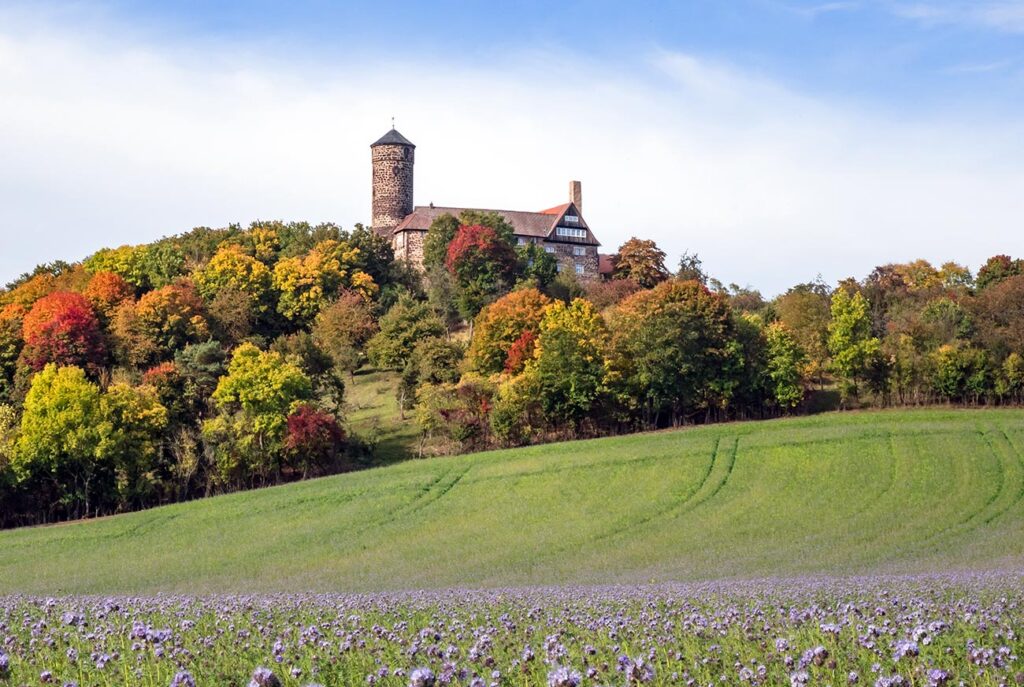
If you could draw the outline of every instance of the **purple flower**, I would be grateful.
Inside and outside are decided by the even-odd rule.
[[[253,673],[251,680],[248,687],[282,687],[279,679],[270,669],[263,667],[257,667]]]
[[[580,674],[565,667],[560,666],[549,672],[547,679],[548,687],[576,687],[580,684],[581,678]]]
[[[41,672],[40,677],[40,682],[45,683],[51,683],[53,680],[53,676],[51,671],[46,670]]]
[[[170,684],[170,687],[196,687],[196,683],[192,675],[187,671],[178,671],[173,678]]]
[[[436,679],[435,674],[429,668],[421,667],[413,670],[410,675],[409,683],[409,687],[433,687]]]
[[[939,669],[932,669],[927,672],[930,687],[941,687],[947,683],[951,678],[951,674],[945,670]]]

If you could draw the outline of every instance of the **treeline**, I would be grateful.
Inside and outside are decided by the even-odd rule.
[[[0,295],[0,524],[7,526],[105,514],[358,467],[371,461],[367,448],[344,430],[344,389],[347,375],[361,364],[361,348],[374,333],[377,319],[402,293],[418,291],[418,278],[395,261],[388,242],[361,226],[346,232],[336,226],[272,222],[216,230],[201,228],[151,244],[102,250],[78,264],[57,263],[41,266],[8,285]]]
[[[154,243],[103,250],[77,264],[45,264],[0,291],[0,524],[7,526],[98,515],[373,465],[372,448],[345,429],[345,386],[355,372],[367,364],[399,373],[398,405],[421,430],[420,452],[451,452],[737,418],[758,418],[803,411],[831,394],[844,406],[941,403],[1004,404],[1024,401],[1024,261],[994,256],[975,275],[953,262],[936,268],[924,261],[879,267],[862,281],[800,284],[769,302],[754,290],[724,285],[705,274],[697,256],[684,255],[674,273],[655,243],[631,238],[615,254],[612,280],[581,283],[539,245],[519,245],[499,214],[469,213],[438,218],[425,238],[423,275],[394,260],[389,243],[365,228],[271,222],[216,230],[201,228]]]

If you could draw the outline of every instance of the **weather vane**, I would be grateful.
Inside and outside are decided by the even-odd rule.
[[[391,117],[392,129],[395,129],[395,117],[393,116]]]

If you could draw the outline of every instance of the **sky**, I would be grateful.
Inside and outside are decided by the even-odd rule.
[[[78,260],[105,246],[147,242],[192,228],[271,219],[369,223],[370,144],[395,124],[416,146],[415,203],[537,211],[567,201],[569,180],[583,181],[584,215],[608,253],[632,236],[655,239],[674,267],[683,251],[698,254],[713,277],[774,295],[799,282],[865,276],[876,265],[919,258],[978,267],[991,254],[1024,252],[1024,0],[835,0],[678,0],[674,2],[537,1],[215,2],[0,2],[0,284],[47,260]]]

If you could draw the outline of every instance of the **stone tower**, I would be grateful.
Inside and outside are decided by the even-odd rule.
[[[405,217],[413,212],[413,170],[415,145],[393,128],[371,146],[372,168],[372,228],[382,235],[390,239],[394,229]]]

